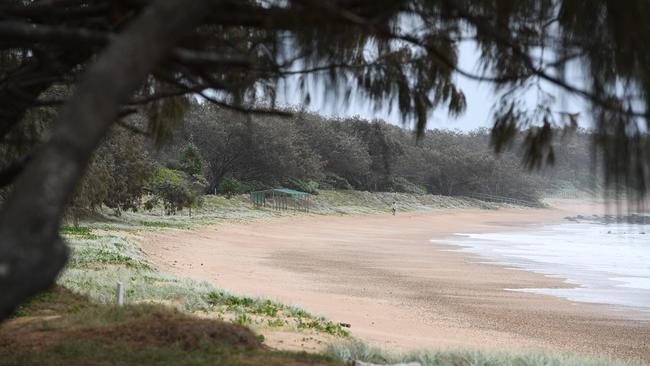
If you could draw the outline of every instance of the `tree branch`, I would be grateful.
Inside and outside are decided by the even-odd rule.
[[[101,46],[109,42],[115,36],[108,33],[84,28],[73,28],[58,26],[39,25],[14,21],[0,21],[0,39],[9,40],[10,43],[16,43],[20,41],[36,42],[79,43]]]
[[[215,53],[209,52],[204,52],[181,48],[177,48],[172,51],[171,55],[172,59],[183,64],[190,65],[209,65],[228,66],[232,66],[245,68],[249,68],[251,65],[249,58],[242,56],[221,56]]]
[[[473,25],[479,30],[487,34],[497,42],[511,49],[525,64],[526,68],[530,70],[532,74],[557,86],[573,94],[578,95],[606,110],[630,117],[650,118],[650,113],[631,110],[622,110],[619,105],[613,104],[597,95],[571,84],[560,78],[550,75],[543,70],[535,66],[530,56],[522,50],[516,42],[509,36],[500,32],[492,26],[484,19],[472,14],[452,0],[447,0],[448,4],[457,11],[458,15]]]
[[[75,4],[71,6],[64,4],[60,5],[56,3],[52,4],[46,4],[32,3],[28,6],[6,5],[0,5],[0,16],[7,17],[19,17],[33,19],[33,18],[44,19],[60,18],[69,19],[75,18],[104,15],[111,10],[111,4],[108,2],[101,2],[97,1],[97,3],[91,4],[83,4],[86,6],[77,6],[80,4]]]

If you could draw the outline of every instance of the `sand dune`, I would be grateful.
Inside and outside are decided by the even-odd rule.
[[[504,230],[560,221],[566,215],[602,213],[602,207],[594,204],[564,204],[552,209],[453,210],[436,212],[337,217],[309,216],[278,219],[273,221],[223,225],[192,231],[164,231],[148,234],[142,241],[143,248],[154,263],[169,272],[207,280],[236,293],[272,298],[287,303],[300,305],[310,312],[325,315],[333,320],[352,324],[353,335],[377,345],[401,350],[428,347],[470,347],[495,350],[546,349],[650,360],[650,323],[636,310],[572,302],[547,296],[505,291],[504,288],[559,287],[570,286],[559,279],[484,263],[482,258],[455,251],[455,247],[432,243],[431,238],[444,238],[458,232],[476,232]]]

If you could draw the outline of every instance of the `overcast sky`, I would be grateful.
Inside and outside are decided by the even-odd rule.
[[[459,117],[453,118],[448,116],[446,109],[442,108],[435,111],[428,121],[427,128],[434,128],[455,129],[463,131],[468,131],[483,127],[492,127],[492,107],[498,99],[492,86],[487,83],[479,83],[458,75],[455,81],[466,96],[467,106],[466,112]],[[348,117],[356,115],[368,120],[381,119],[397,125],[401,125],[401,121],[395,109],[390,114],[387,107],[377,113],[368,103],[353,98],[347,106],[324,98],[326,94],[322,85],[315,84],[310,87],[311,103],[307,110],[331,117]],[[468,71],[477,71],[478,53],[474,44],[466,42],[459,46],[459,65],[461,69]],[[583,111],[582,103],[574,97],[571,98],[564,93],[545,84],[546,90],[552,90],[557,99],[557,110],[568,110],[574,112]],[[278,94],[278,103],[286,105],[300,105],[301,98],[295,81],[289,81]],[[529,92],[521,96],[530,107],[536,104],[536,92]],[[580,124],[586,127],[586,122]],[[584,112],[581,117],[586,117]]]

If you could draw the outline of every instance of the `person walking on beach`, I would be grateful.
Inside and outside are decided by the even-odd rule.
[[[392,206],[392,213],[394,217],[396,214],[397,206],[396,201],[393,201]]]

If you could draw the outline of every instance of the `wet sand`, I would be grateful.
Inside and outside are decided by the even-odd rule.
[[[373,344],[395,350],[422,348],[475,348],[500,351],[537,350],[569,351],[584,354],[650,360],[650,322],[645,314],[634,309],[573,302],[549,296],[503,290],[509,288],[570,287],[561,279],[487,263],[483,258],[457,251],[458,247],[434,243],[431,239],[442,239],[459,232],[486,232],[517,229],[562,221],[562,217],[580,214],[603,214],[603,207],[596,204],[564,204],[551,209],[509,209],[493,210],[463,209],[434,212],[337,217],[312,215],[238,224],[220,225],[192,231],[170,230],[149,233],[140,241],[150,260],[166,272],[207,280],[235,293],[264,297],[301,306],[310,312],[323,315],[335,321],[350,323],[353,335]]]

